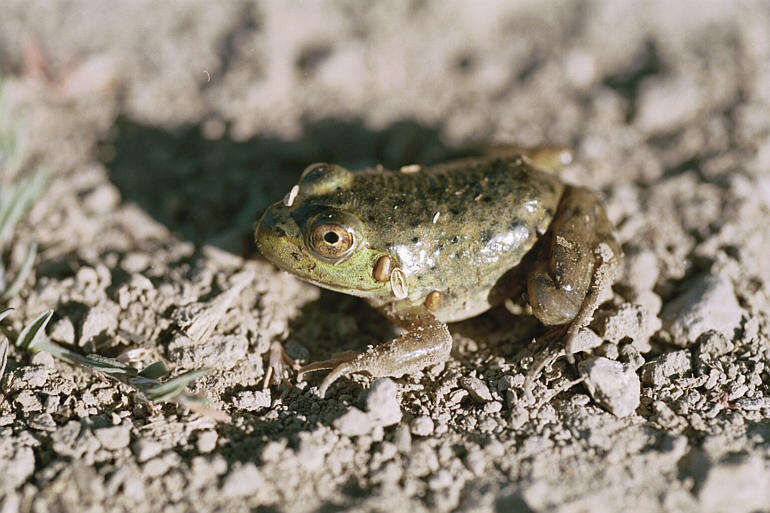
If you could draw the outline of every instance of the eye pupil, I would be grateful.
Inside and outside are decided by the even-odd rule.
[[[330,244],[335,244],[339,241],[340,237],[339,236],[336,232],[332,231],[329,231],[324,234],[324,241]]]

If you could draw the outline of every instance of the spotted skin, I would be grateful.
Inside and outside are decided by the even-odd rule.
[[[289,205],[284,200],[267,209],[256,229],[256,242],[262,254],[281,268],[322,287],[362,297],[407,332],[399,338],[360,354],[309,365],[304,372],[331,369],[319,390],[322,396],[337,377],[361,371],[376,376],[399,376],[448,359],[452,340],[445,323],[470,318],[525,290],[534,314],[545,324],[571,326],[570,337],[589,320],[597,305],[598,289],[610,286],[621,254],[612,227],[597,196],[590,190],[566,185],[554,174],[539,169],[527,157],[517,155],[467,159],[427,168],[410,167],[407,173],[377,169],[354,173],[333,164],[316,164],[306,168]],[[334,234],[322,239],[327,230],[352,235],[342,240]],[[610,248],[598,256],[597,248]]]

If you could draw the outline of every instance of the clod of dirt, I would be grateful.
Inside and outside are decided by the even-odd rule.
[[[624,303],[616,311],[611,313],[601,312],[596,315],[596,323],[599,334],[603,339],[617,344],[620,340],[630,337],[637,349],[641,352],[648,352],[650,348],[649,340],[652,335],[660,329],[661,321],[654,313],[644,306],[636,304]]]
[[[140,438],[132,444],[132,449],[136,457],[139,462],[145,462],[157,456],[162,450],[162,445],[156,441],[144,438]]]
[[[108,450],[118,450],[127,447],[130,441],[130,431],[128,425],[121,425],[117,426],[95,429],[94,434],[104,448]]]
[[[734,344],[723,334],[714,330],[709,330],[700,335],[697,340],[698,345],[696,350],[696,354],[699,361],[703,361],[708,357],[718,357],[730,353],[734,348]]]
[[[265,479],[253,463],[248,463],[229,473],[225,479],[221,491],[224,497],[236,498],[252,495],[265,485]]]
[[[382,378],[373,382],[370,388],[365,394],[366,412],[352,406],[341,416],[334,421],[333,426],[344,434],[350,436],[358,436],[370,433],[376,428],[383,428],[400,422],[402,417],[399,401],[397,397],[395,384],[390,378]]]
[[[661,313],[664,329],[671,335],[671,342],[682,347],[691,346],[701,334],[708,330],[714,330],[724,334],[727,338],[732,338],[733,332],[739,325],[743,311],[738,304],[731,282],[723,276],[709,275],[695,278],[685,285],[683,294],[666,304]]]
[[[688,350],[679,350],[662,355],[644,364],[641,369],[641,376],[644,383],[655,386],[661,386],[669,382],[670,378],[674,376],[681,376],[691,370],[691,358]]]
[[[593,357],[581,362],[578,366],[581,374],[585,379],[584,383],[595,400],[616,416],[622,417],[632,414],[638,406],[640,401],[640,384],[639,379],[634,369],[619,362],[602,357]]]
[[[698,493],[699,498],[703,506],[701,510],[705,513],[718,513],[728,511],[735,513],[751,512],[765,510],[770,502],[770,472],[759,457],[751,457],[742,461],[721,463],[710,467],[703,483]]]
[[[372,383],[370,388],[366,396],[366,405],[368,414],[375,424],[384,427],[399,423],[402,417],[402,413],[400,407],[400,402],[396,394],[396,385],[390,378],[380,378]]]
[[[467,376],[460,379],[459,382],[462,387],[469,392],[472,397],[477,401],[481,403],[492,401],[493,399],[488,387],[483,381],[476,377],[471,376]]]
[[[423,437],[428,436],[433,433],[434,427],[434,422],[430,417],[422,415],[414,418],[410,423],[410,430],[413,435]]]

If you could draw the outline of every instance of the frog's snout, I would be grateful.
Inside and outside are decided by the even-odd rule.
[[[272,207],[267,209],[257,224],[255,231],[255,242],[260,253],[267,259],[277,263],[281,260],[282,253],[290,246],[291,240],[289,228],[290,217],[284,214],[278,209]]]

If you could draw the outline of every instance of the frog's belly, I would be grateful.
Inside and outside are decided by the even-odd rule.
[[[456,322],[477,316],[485,312],[495,305],[491,304],[489,300],[490,296],[490,289],[485,289],[466,294],[462,297],[450,298],[445,298],[439,307],[434,313],[437,318],[443,322]]]

